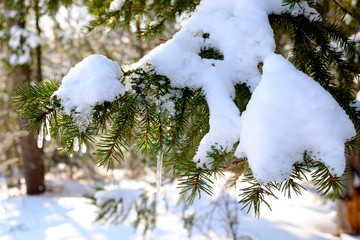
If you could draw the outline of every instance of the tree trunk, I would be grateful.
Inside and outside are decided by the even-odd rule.
[[[22,151],[23,170],[26,184],[27,194],[29,195],[40,194],[45,191],[45,182],[44,178],[45,172],[43,154],[43,150],[38,148],[34,135],[30,134],[24,137],[20,138],[20,143]],[[14,67],[10,74],[10,78],[8,84],[8,89],[13,89],[17,84],[26,82],[30,82],[31,78],[31,70],[30,65],[22,65],[20,66]],[[37,81],[41,81],[41,48],[37,48],[37,57],[38,64],[37,69]],[[12,23],[24,28],[26,27],[25,20],[20,20]],[[19,120],[20,129],[24,129],[27,122],[23,120]],[[36,2],[36,11],[38,11],[38,2]],[[38,18],[37,20],[37,28],[38,26]],[[20,4],[24,4],[22,1]],[[39,27],[37,30],[40,31]]]
[[[351,156],[347,156],[347,161],[349,165],[351,172],[351,181],[346,182],[346,187],[349,189],[345,191],[345,195],[343,199],[337,201],[337,225],[339,233],[344,233],[354,235],[360,235],[360,160],[360,150],[357,150],[356,154],[352,154]]]
[[[23,170],[26,184],[27,192],[28,195],[40,194],[44,192],[45,190],[44,173],[45,175],[44,169],[43,150],[38,148],[34,135],[30,134],[20,138],[20,143],[22,151]],[[28,81],[30,80],[30,66],[23,66],[15,69],[11,72],[10,77],[10,81],[9,87],[13,88],[16,84]],[[23,130],[27,122],[23,120],[19,120],[20,128]]]
[[[20,138],[20,142],[22,153],[23,168],[27,191],[27,194],[31,195],[36,194],[40,194],[45,191],[44,174],[45,174],[44,169],[43,150],[38,148],[34,135],[30,134],[27,136]],[[25,82],[30,80],[30,66],[23,66],[15,69],[11,72],[10,77],[10,82],[9,87],[12,88],[19,83]],[[27,122],[23,120],[19,120],[20,128],[23,130]]]
[[[45,186],[44,177],[45,173],[44,166],[43,154],[43,150],[38,148],[34,136],[31,134],[22,138],[21,137],[21,142],[23,165],[24,175],[26,182],[27,194],[29,195],[42,194],[45,190]],[[27,123],[21,119],[20,124],[22,127]]]

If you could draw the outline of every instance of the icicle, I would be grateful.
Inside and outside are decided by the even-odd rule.
[[[40,127],[39,133],[37,137],[37,146],[38,148],[42,148],[43,146],[44,130],[43,122]]]
[[[81,149],[80,149],[82,153],[86,153],[87,149],[87,148],[84,142],[82,142],[81,147]]]
[[[163,154],[160,150],[160,152],[157,157],[157,172],[156,189],[156,201],[158,204],[160,200],[161,190],[161,176],[162,164]]]
[[[45,138],[46,141],[50,141],[51,140],[50,129],[50,124],[48,118],[46,118],[46,128],[47,134]]]
[[[73,150],[76,152],[80,151],[79,150],[79,141],[78,137],[75,137],[73,141]]]

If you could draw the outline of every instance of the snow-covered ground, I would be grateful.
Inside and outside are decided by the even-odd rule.
[[[40,196],[31,196],[5,197],[4,190],[0,204],[0,240],[112,240],[143,239],[166,240],[189,239],[187,230],[183,228],[181,207],[176,205],[178,198],[176,186],[170,184],[162,189],[162,196],[167,198],[168,207],[164,205],[164,200],[160,202],[156,229],[143,238],[142,231],[135,231],[131,225],[131,213],[129,219],[120,225],[93,223],[96,216],[96,207],[81,195],[89,192],[91,188],[90,184],[81,184],[70,181],[54,181],[49,183],[53,191]],[[272,211],[262,208],[260,220],[249,214],[239,211],[240,207],[231,195],[216,187],[213,195],[217,197],[217,201],[205,196],[198,200],[187,213],[195,212],[198,217],[190,239],[233,239],[229,222],[235,215],[237,219],[233,228],[238,239],[269,240],[295,240],[299,239],[314,240],[338,239],[347,240],[360,239],[344,235],[340,237],[334,236],[335,230],[334,218],[336,213],[334,203],[330,201],[326,201],[318,196],[310,185],[307,191],[301,196],[293,196],[292,200],[280,197],[280,200],[270,200]]]

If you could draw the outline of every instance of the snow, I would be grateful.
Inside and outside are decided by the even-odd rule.
[[[123,75],[118,64],[102,55],[90,55],[70,69],[69,73],[63,78],[60,88],[52,95],[60,98],[64,113],[67,115],[71,115],[78,120],[77,125],[85,128],[88,124],[88,120],[91,114],[93,107],[98,104],[102,104],[106,101],[113,101],[117,98],[125,93],[125,89],[119,80]]]
[[[197,89],[201,88],[207,101],[210,112],[210,130],[201,141],[194,159],[198,167],[203,168],[210,167],[213,159],[207,156],[213,148],[230,151],[239,139],[241,144],[237,151],[238,156],[247,156],[257,179],[262,182],[281,181],[290,176],[293,163],[301,162],[305,150],[308,150],[310,155],[324,162],[334,175],[342,175],[345,166],[344,157],[344,143],[356,134],[353,126],[350,120],[328,93],[312,80],[278,57],[274,56],[275,46],[272,29],[268,21],[268,14],[272,12],[278,13],[289,10],[289,6],[282,6],[282,1],[245,1],[233,0],[225,1],[203,0],[194,13],[184,24],[182,29],[170,40],[153,50],[132,67],[144,67],[149,63],[153,65],[157,72],[170,78],[173,86],[179,88],[187,87]],[[243,120],[233,101],[235,92],[234,85],[240,83],[246,83],[254,94]],[[302,13],[312,21],[320,16],[305,1],[295,5],[291,13],[296,16]],[[223,55],[225,60],[203,59],[198,54],[203,47],[218,49]],[[262,76],[257,67],[266,60],[266,73]],[[299,86],[306,87],[303,91]],[[272,167],[268,168],[270,160]]]
[[[11,27],[10,32],[10,39],[8,43],[11,49],[15,50],[16,49],[22,45],[23,37],[25,40],[25,44],[31,47],[32,48],[34,48],[42,44],[42,42],[40,38],[35,34],[17,25],[15,25]]]
[[[274,51],[275,47],[272,30],[268,21],[267,12],[263,9],[270,5],[261,1],[242,1],[232,0],[220,3],[213,1],[202,1],[197,10],[185,23],[182,29],[170,40],[156,48],[137,63],[132,68],[144,67],[148,63],[152,64],[158,73],[169,77],[173,86],[179,88],[187,87],[197,89],[201,88],[205,95],[210,111],[210,131],[201,142],[194,160],[197,161],[199,167],[210,166],[212,159],[207,157],[207,152],[211,151],[212,146],[232,149],[233,144],[239,140],[241,126],[240,113],[233,101],[235,93],[234,85],[238,83],[247,83],[253,91],[260,80],[261,76],[257,66],[266,56]],[[218,49],[224,56],[224,60],[202,59],[199,55],[200,49],[206,46]],[[204,33],[209,34],[209,38],[203,38]],[[257,29],[256,33],[252,29]]]
[[[112,11],[116,11],[120,10],[124,3],[124,0],[113,0],[110,4],[110,6],[109,10]]]
[[[352,37],[354,42],[360,42],[360,32],[357,32],[357,33],[352,36],[354,37]]]
[[[303,73],[297,70],[293,65],[280,55],[274,54],[267,57],[264,63],[262,80],[254,92],[245,112],[242,116],[242,129],[239,146],[236,155],[240,156],[244,155],[248,157],[248,161],[256,179],[262,182],[276,181],[281,182],[289,177],[292,171],[292,165],[303,161],[304,150],[314,158],[324,163],[333,175],[341,176],[345,168],[344,143],[357,134],[350,119],[328,92],[323,89],[319,84]]]
[[[96,199],[96,203],[99,207],[105,203],[110,200],[114,200],[115,202],[119,202],[121,199],[125,210],[130,210],[134,204],[141,194],[143,194],[143,191],[135,189],[122,189],[116,188],[114,189],[108,190],[104,190],[96,192],[94,196]]]
[[[236,143],[241,141],[236,153],[237,157],[247,156],[258,182],[281,181],[290,176],[293,164],[302,161],[304,152],[325,164],[333,175],[341,175],[345,169],[344,152],[344,143],[356,134],[354,127],[346,114],[326,91],[312,79],[297,70],[286,59],[274,54],[275,48],[274,34],[268,19],[268,14],[289,11],[290,5],[284,6],[282,0],[256,0],[252,1],[242,0],[202,0],[196,11],[184,22],[181,30],[165,43],[154,49],[138,62],[130,66],[129,69],[141,68],[146,69],[155,68],[157,73],[167,76],[174,88],[182,88],[201,89],[208,104],[210,115],[210,130],[201,141],[193,160],[199,169],[211,167],[213,159],[207,156],[214,148],[223,151],[231,151]],[[68,75],[64,77],[60,89],[54,94],[60,98],[65,114],[72,115],[81,132],[89,124],[92,107],[105,101],[113,101],[127,90],[131,93],[129,79],[124,79],[127,89],[118,81],[122,76],[119,66],[114,62],[100,55],[91,55],[71,69]],[[235,84],[246,83],[253,95],[247,109],[241,117],[239,110],[233,101],[235,94]],[[296,5],[290,13],[296,16],[302,13],[311,20],[319,19],[319,14],[304,1]],[[204,49],[217,49],[223,56],[223,60],[201,58],[199,53]],[[174,113],[174,103],[169,100],[169,96],[164,96],[157,105],[170,113]],[[111,1],[110,9],[119,9],[124,1]],[[258,68],[263,64],[263,76]]]
[[[353,107],[357,110],[355,111],[360,111],[360,92],[357,92],[355,101],[352,102],[351,105]],[[353,80],[357,83],[358,81],[357,79]]]
[[[141,230],[134,231],[131,224],[135,212],[131,211],[127,220],[120,225],[95,223],[96,209],[89,201],[80,195],[89,192],[92,184],[80,184],[69,181],[57,181],[58,186],[63,186],[63,190],[39,196],[23,196],[0,199],[0,240],[26,240],[30,239],[45,240],[63,240],[67,239],[88,240],[112,240],[121,239],[128,240],[153,239],[160,240],[195,239],[203,240],[207,239],[222,240],[233,239],[229,233],[227,213],[236,218],[235,230],[238,238],[247,236],[254,240],[280,239],[293,240],[349,240],[359,239],[348,235],[334,236],[335,230],[335,207],[333,202],[326,202],[320,197],[314,193],[315,189],[311,186],[307,186],[308,191],[301,196],[297,196],[290,200],[280,196],[280,200],[270,200],[273,212],[265,208],[261,210],[261,220],[253,217],[240,210],[241,207],[231,193],[224,192],[220,184],[214,188],[215,197],[205,196],[184,213],[186,217],[196,212],[195,226],[189,239],[181,221],[182,213],[181,207],[177,204],[179,196],[173,185],[166,186],[164,197],[158,208],[157,227],[143,238]],[[108,189],[108,200],[117,196],[128,198],[127,207],[131,205],[139,195],[139,188],[141,181],[128,181],[124,179],[124,183],[117,187]]]
[[[360,186],[360,177],[359,176],[355,171],[354,173],[353,177],[354,175],[353,184],[355,188],[359,188]]]
[[[42,42],[40,38],[35,34],[17,25],[13,25],[10,29],[9,33],[10,37],[8,44],[10,48],[14,53],[9,56],[9,63],[13,66],[25,64],[29,64],[31,61],[31,50],[42,44]]]
[[[310,7],[306,1],[302,1],[300,2],[295,4],[293,9],[292,9],[291,13],[293,16],[297,16],[302,14],[304,15],[312,21],[316,20],[320,20],[321,18],[320,14],[313,8]]]

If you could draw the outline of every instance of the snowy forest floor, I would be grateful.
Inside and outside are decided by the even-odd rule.
[[[270,200],[272,211],[264,207],[261,212],[261,216],[259,219],[241,210],[233,197],[215,188],[216,201],[212,198],[205,196],[195,202],[190,211],[196,213],[195,225],[190,237],[181,220],[182,212],[180,207],[176,205],[179,199],[178,191],[175,185],[167,186],[163,193],[167,200],[167,204],[160,202],[157,220],[157,227],[144,237],[141,230],[134,230],[131,224],[131,212],[129,218],[121,225],[94,223],[96,216],[96,207],[82,195],[90,192],[93,185],[66,180],[52,180],[47,183],[53,191],[40,196],[22,196],[8,197],[5,191],[0,191],[0,240],[120,240],[141,239],[166,240],[189,239],[233,239],[234,233],[238,239],[250,240],[295,240],[299,239],[314,240],[338,239],[345,240],[351,240],[360,239],[346,235],[335,236],[335,203],[321,198],[315,192],[312,186],[307,187],[308,191],[304,191],[302,196],[293,196],[291,200],[282,197],[278,200]],[[231,228],[231,218],[237,216],[237,223]]]

